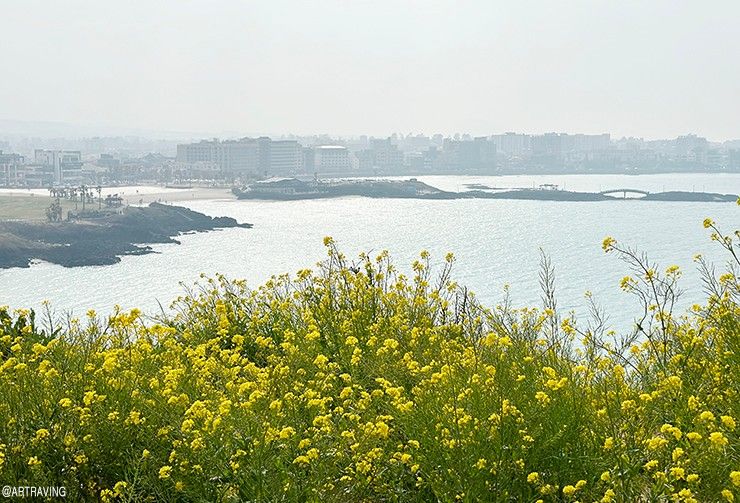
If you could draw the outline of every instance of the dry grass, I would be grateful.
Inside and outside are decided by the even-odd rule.
[[[0,220],[46,220],[45,209],[51,204],[52,200],[49,196],[12,195],[0,195]],[[61,201],[64,216],[68,210],[74,210],[74,203],[67,201]]]

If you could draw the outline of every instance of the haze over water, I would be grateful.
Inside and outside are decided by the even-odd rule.
[[[378,252],[386,248],[404,273],[423,248],[431,252],[433,263],[439,265],[449,250],[457,256],[453,277],[462,285],[470,287],[489,307],[502,300],[504,284],[509,284],[514,305],[541,305],[538,283],[539,247],[551,256],[556,272],[556,287],[560,309],[584,313],[584,291],[592,291],[616,328],[628,328],[636,311],[632,298],[617,287],[621,277],[629,273],[624,263],[600,250],[606,234],[648,253],[661,269],[675,263],[683,269],[683,307],[703,300],[700,279],[691,258],[699,252],[723,266],[725,257],[702,227],[704,217],[712,217],[726,229],[737,227],[738,211],[736,204],[708,203],[619,201],[597,202],[561,202],[469,199],[455,200],[374,199],[351,197],[336,199],[281,202],[219,200],[190,201],[182,204],[213,216],[224,215],[255,224],[253,229],[232,229],[181,236],[181,245],[156,245],[157,254],[123,257],[120,264],[69,269],[44,263],[25,269],[0,270],[0,304],[37,308],[47,299],[57,313],[71,311],[81,317],[89,307],[107,314],[115,304],[154,313],[185,291],[180,282],[192,286],[201,273],[246,279],[255,288],[272,275],[310,267],[327,255],[321,238],[332,235],[344,253],[353,259],[360,251]],[[740,193],[740,174],[670,174],[633,176],[609,175],[507,176],[501,177],[419,177],[422,181],[446,190],[465,190],[465,184],[476,183],[498,187],[528,186],[551,182],[572,190],[594,191],[626,187],[647,190],[689,190]]]

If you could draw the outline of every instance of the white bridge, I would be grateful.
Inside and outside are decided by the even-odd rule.
[[[649,192],[644,190],[627,188],[618,188],[616,189],[612,189],[599,192],[602,195],[622,194],[625,199],[627,198],[627,194],[636,194],[640,195],[645,196],[649,195]]]

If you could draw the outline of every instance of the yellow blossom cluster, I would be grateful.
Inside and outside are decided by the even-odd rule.
[[[584,328],[571,317],[562,322],[554,309],[486,307],[448,278],[454,258],[448,255],[435,279],[429,254],[423,253],[408,277],[395,269],[386,252],[351,265],[328,238],[329,257],[315,269],[273,278],[257,289],[220,277],[207,280],[199,292],[176,300],[173,316],[151,321],[138,312],[117,311],[106,320],[91,312],[86,320],[55,331],[37,325],[32,312],[0,308],[0,480],[11,485],[65,485],[72,500],[273,501],[733,501],[740,496],[740,311],[736,276],[720,283],[706,304],[682,317],[671,316],[657,298],[645,331],[620,348],[618,337]],[[673,285],[679,272],[648,267],[645,273],[622,283],[631,294],[652,283]],[[602,246],[611,253],[625,254],[617,241],[607,237]]]

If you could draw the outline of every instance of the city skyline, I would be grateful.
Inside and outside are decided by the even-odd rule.
[[[463,130],[448,132],[425,130],[400,131],[391,130],[374,134],[362,131],[351,134],[346,134],[318,131],[299,133],[289,131],[273,132],[261,130],[250,131],[246,130],[199,131],[171,130],[152,130],[128,127],[73,123],[61,121],[36,121],[0,118],[0,140],[5,139],[80,140],[96,138],[135,138],[154,141],[197,141],[203,139],[230,140],[251,137],[269,137],[275,139],[287,139],[317,137],[327,137],[342,140],[358,139],[363,137],[376,138],[419,136],[432,137],[439,134],[444,137],[467,136],[474,137],[503,135],[512,133],[533,136],[552,134],[579,135],[610,135],[612,141],[623,139],[634,139],[648,142],[671,140],[685,136],[698,136],[706,139],[711,143],[720,144],[740,141],[740,128],[736,135],[726,138],[714,138],[697,130],[688,130],[672,136],[647,137],[636,134],[616,134],[608,128],[602,131],[590,132],[557,128],[552,130],[542,131],[503,129],[481,133],[475,133],[469,130]]]
[[[504,131],[610,133],[615,137],[669,138],[694,132],[718,142],[739,137],[735,120],[740,113],[740,102],[736,99],[740,68],[732,63],[740,58],[740,45],[733,29],[740,5],[724,0],[707,5],[659,0],[651,2],[466,2],[350,3],[330,1],[305,3],[179,2],[55,2],[10,0],[3,5],[5,43],[0,51],[8,76],[0,84],[3,119],[64,122],[141,130],[282,134],[383,135],[390,131],[431,131],[449,134],[466,130],[475,136]]]
[[[488,175],[550,173],[622,173],[697,172],[740,173],[740,141],[713,143],[698,135],[685,135],[669,140],[648,141],[632,138],[612,139],[609,133],[594,135],[555,133],[532,135],[511,132],[504,134],[474,137],[468,134],[450,136],[394,135],[384,138],[368,136],[340,139],[323,136],[272,138],[265,136],[234,139],[201,139],[197,141],[150,141],[133,138],[89,138],[76,141],[60,139],[41,140],[25,138],[18,144],[0,140],[0,186],[26,187],[57,186],[69,184],[98,185],[109,183],[153,181],[166,183],[198,180],[227,184],[250,179],[300,175],[347,176],[450,174],[469,174]]]

